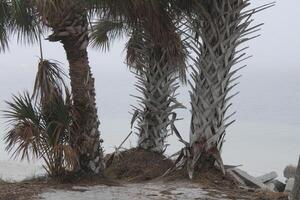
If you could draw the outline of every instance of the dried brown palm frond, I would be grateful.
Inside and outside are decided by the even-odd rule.
[[[64,92],[66,92],[62,90],[67,88],[64,81],[64,77],[66,77],[65,73],[60,69],[59,63],[47,60],[40,59],[40,61],[38,65],[38,69],[35,81],[33,92],[33,98],[39,98],[43,101],[51,100],[52,97],[54,97],[58,94],[60,94]]]

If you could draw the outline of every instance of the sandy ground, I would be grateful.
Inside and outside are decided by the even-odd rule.
[[[226,195],[218,191],[214,190],[205,190],[200,188],[199,185],[187,182],[170,182],[166,183],[162,182],[150,182],[152,183],[129,184],[122,186],[106,186],[84,187],[74,187],[70,190],[50,190],[47,192],[39,195],[36,199],[51,200],[107,200],[172,200],[186,200],[190,199],[197,200],[227,200]]]

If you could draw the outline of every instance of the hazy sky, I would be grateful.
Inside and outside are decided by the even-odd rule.
[[[232,127],[232,131],[235,136],[231,141],[239,137],[237,133],[245,127],[249,130],[253,128],[261,134],[264,130],[277,131],[276,125],[300,127],[300,95],[299,91],[300,81],[299,55],[300,39],[300,14],[299,10],[300,6],[299,0],[279,0],[276,6],[255,16],[255,23],[265,22],[261,32],[262,36],[248,43],[250,47],[249,53],[255,56],[247,61],[248,67],[241,72],[243,76],[240,80],[241,84],[236,88],[242,92],[235,100],[235,108],[238,112],[236,117],[238,121],[236,125]],[[134,85],[135,79],[124,63],[124,41],[117,41],[109,53],[102,53],[98,51],[90,50],[90,61],[94,75],[96,79],[97,101],[99,108],[99,114],[101,122],[101,131],[105,141],[104,145],[107,151],[111,151],[113,146],[119,144],[129,131],[130,115],[130,104],[135,104],[136,100],[128,95],[134,93]],[[10,51],[0,55],[0,110],[5,108],[4,100],[10,99],[11,95],[26,90],[31,90],[36,71],[39,52],[37,46],[21,46],[12,41]],[[60,44],[43,41],[45,58],[58,60],[63,63],[64,69],[67,70],[65,54]],[[189,128],[189,111],[178,111],[185,119],[178,125],[184,137],[188,138]],[[180,98],[185,105],[189,106],[188,88],[180,88],[181,93]],[[237,145],[231,142],[232,146],[224,151],[234,154],[234,148],[242,148],[241,142]],[[254,7],[271,1],[264,0],[252,0]],[[290,150],[294,156],[300,153],[300,147],[293,146]],[[300,135],[293,139],[295,145],[300,143]],[[170,152],[177,150],[178,146],[174,145],[170,148]],[[288,130],[293,134],[295,130],[300,134],[298,129],[292,128]],[[263,123],[266,127],[258,128],[257,123]],[[268,151],[267,156],[272,156],[272,152]],[[228,141],[233,136],[229,132]],[[175,137],[171,141],[176,141]],[[244,149],[240,149],[241,154]],[[4,155],[0,153],[0,158]],[[1,126],[3,131],[3,122]]]

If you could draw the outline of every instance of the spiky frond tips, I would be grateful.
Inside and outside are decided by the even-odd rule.
[[[194,67],[191,76],[192,80],[190,84],[192,89],[190,93],[191,97],[192,116],[190,141],[192,158],[188,160],[189,172],[192,178],[193,170],[200,168],[207,164],[212,167],[216,161],[220,168],[225,173],[223,162],[221,156],[221,151],[228,126],[236,121],[230,118],[236,113],[228,114],[231,99],[239,93],[232,93],[232,89],[238,84],[234,82],[240,77],[235,75],[242,68],[234,69],[233,67],[248,58],[244,50],[248,48],[237,49],[240,45],[258,36],[249,37],[249,34],[255,33],[260,30],[259,28],[262,24],[251,27],[253,14],[269,7],[274,4],[268,4],[257,9],[245,10],[249,5],[249,1],[241,1],[237,0],[229,1],[208,0],[197,3],[196,10],[198,13],[195,18],[190,19],[191,28],[199,35],[201,42],[196,38],[192,39],[189,46],[197,57],[192,59],[194,62]]]
[[[15,157],[21,154],[21,159],[29,159],[31,155],[38,158],[41,146],[40,145],[40,130],[44,128],[41,123],[41,117],[40,113],[38,109],[32,102],[28,92],[25,92],[24,95],[14,96],[12,102],[6,102],[8,106],[8,110],[4,111],[4,116],[8,121],[9,125],[13,127],[8,131],[5,140],[7,145],[6,150],[10,152],[13,150],[15,151],[11,154]]]

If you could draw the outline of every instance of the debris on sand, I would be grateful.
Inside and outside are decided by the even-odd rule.
[[[152,180],[161,176],[170,168],[173,166],[173,161],[166,159],[166,157],[158,153],[150,152],[142,149],[138,149],[134,148],[136,149],[132,149],[120,152],[118,155],[115,155],[114,159],[109,167],[107,168],[105,173],[107,177],[110,177],[114,179],[125,180],[133,182],[142,181]]]

